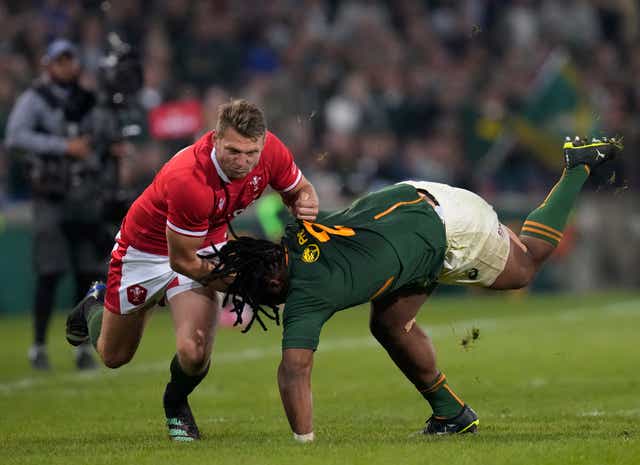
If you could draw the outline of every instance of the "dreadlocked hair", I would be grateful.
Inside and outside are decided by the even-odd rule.
[[[246,303],[254,311],[251,320],[241,332],[245,333],[250,330],[256,320],[266,332],[267,328],[262,319],[261,314],[279,325],[280,321],[278,305],[281,301],[279,297],[268,291],[267,284],[269,277],[277,275],[285,262],[285,251],[282,245],[267,240],[257,239],[245,236],[236,237],[235,240],[230,241],[220,249],[214,247],[214,253],[209,256],[216,265],[212,273],[219,273],[223,276],[234,275],[234,282],[228,286],[223,302],[225,306],[230,300],[233,305],[232,311],[236,314],[235,326],[243,323],[242,312]]]

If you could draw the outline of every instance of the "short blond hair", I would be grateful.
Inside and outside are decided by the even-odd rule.
[[[255,105],[242,99],[236,99],[227,103],[220,105],[218,109],[218,116],[216,128],[216,134],[223,135],[226,129],[231,127],[244,137],[249,138],[255,141],[266,133],[266,122],[262,110]]]

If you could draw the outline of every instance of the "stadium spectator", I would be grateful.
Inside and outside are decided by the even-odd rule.
[[[56,291],[63,275],[72,268],[77,295],[81,296],[91,282],[104,274],[107,250],[102,250],[96,245],[95,233],[102,218],[92,216],[94,204],[89,200],[95,195],[93,178],[100,170],[97,155],[90,145],[91,113],[95,106],[95,96],[78,85],[79,70],[78,49],[68,40],[58,39],[50,44],[43,58],[45,74],[19,97],[9,117],[6,130],[6,144],[9,149],[23,151],[29,159],[29,174],[34,200],[33,204],[34,222],[33,257],[37,279],[34,304],[34,340],[28,355],[33,369],[50,370],[50,364],[46,348],[46,339]],[[88,345],[82,345],[77,349],[76,364],[79,369],[93,368],[95,364]]]

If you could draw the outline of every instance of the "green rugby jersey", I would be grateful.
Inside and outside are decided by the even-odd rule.
[[[362,197],[345,210],[319,214],[317,223],[299,222],[287,225],[284,242],[287,248],[290,283],[289,292],[285,304],[283,322],[283,348],[301,348],[316,349],[323,324],[337,311],[370,301],[404,287],[429,285],[436,280],[443,264],[446,247],[445,229],[441,219],[431,206],[409,184],[397,184]]]

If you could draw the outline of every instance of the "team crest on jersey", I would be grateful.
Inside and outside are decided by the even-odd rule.
[[[218,203],[218,210],[222,210],[225,204],[225,198],[220,198],[219,202]]]
[[[320,250],[317,244],[311,244],[303,250],[302,256],[302,260],[307,263],[312,263],[318,260],[320,254]]]
[[[127,294],[127,298],[129,302],[133,305],[140,305],[145,302],[147,294],[147,289],[142,286],[138,284],[136,284],[126,288]]]
[[[260,186],[261,176],[256,176],[254,175],[251,180],[250,183],[252,186],[254,193],[258,192],[260,188]]]

